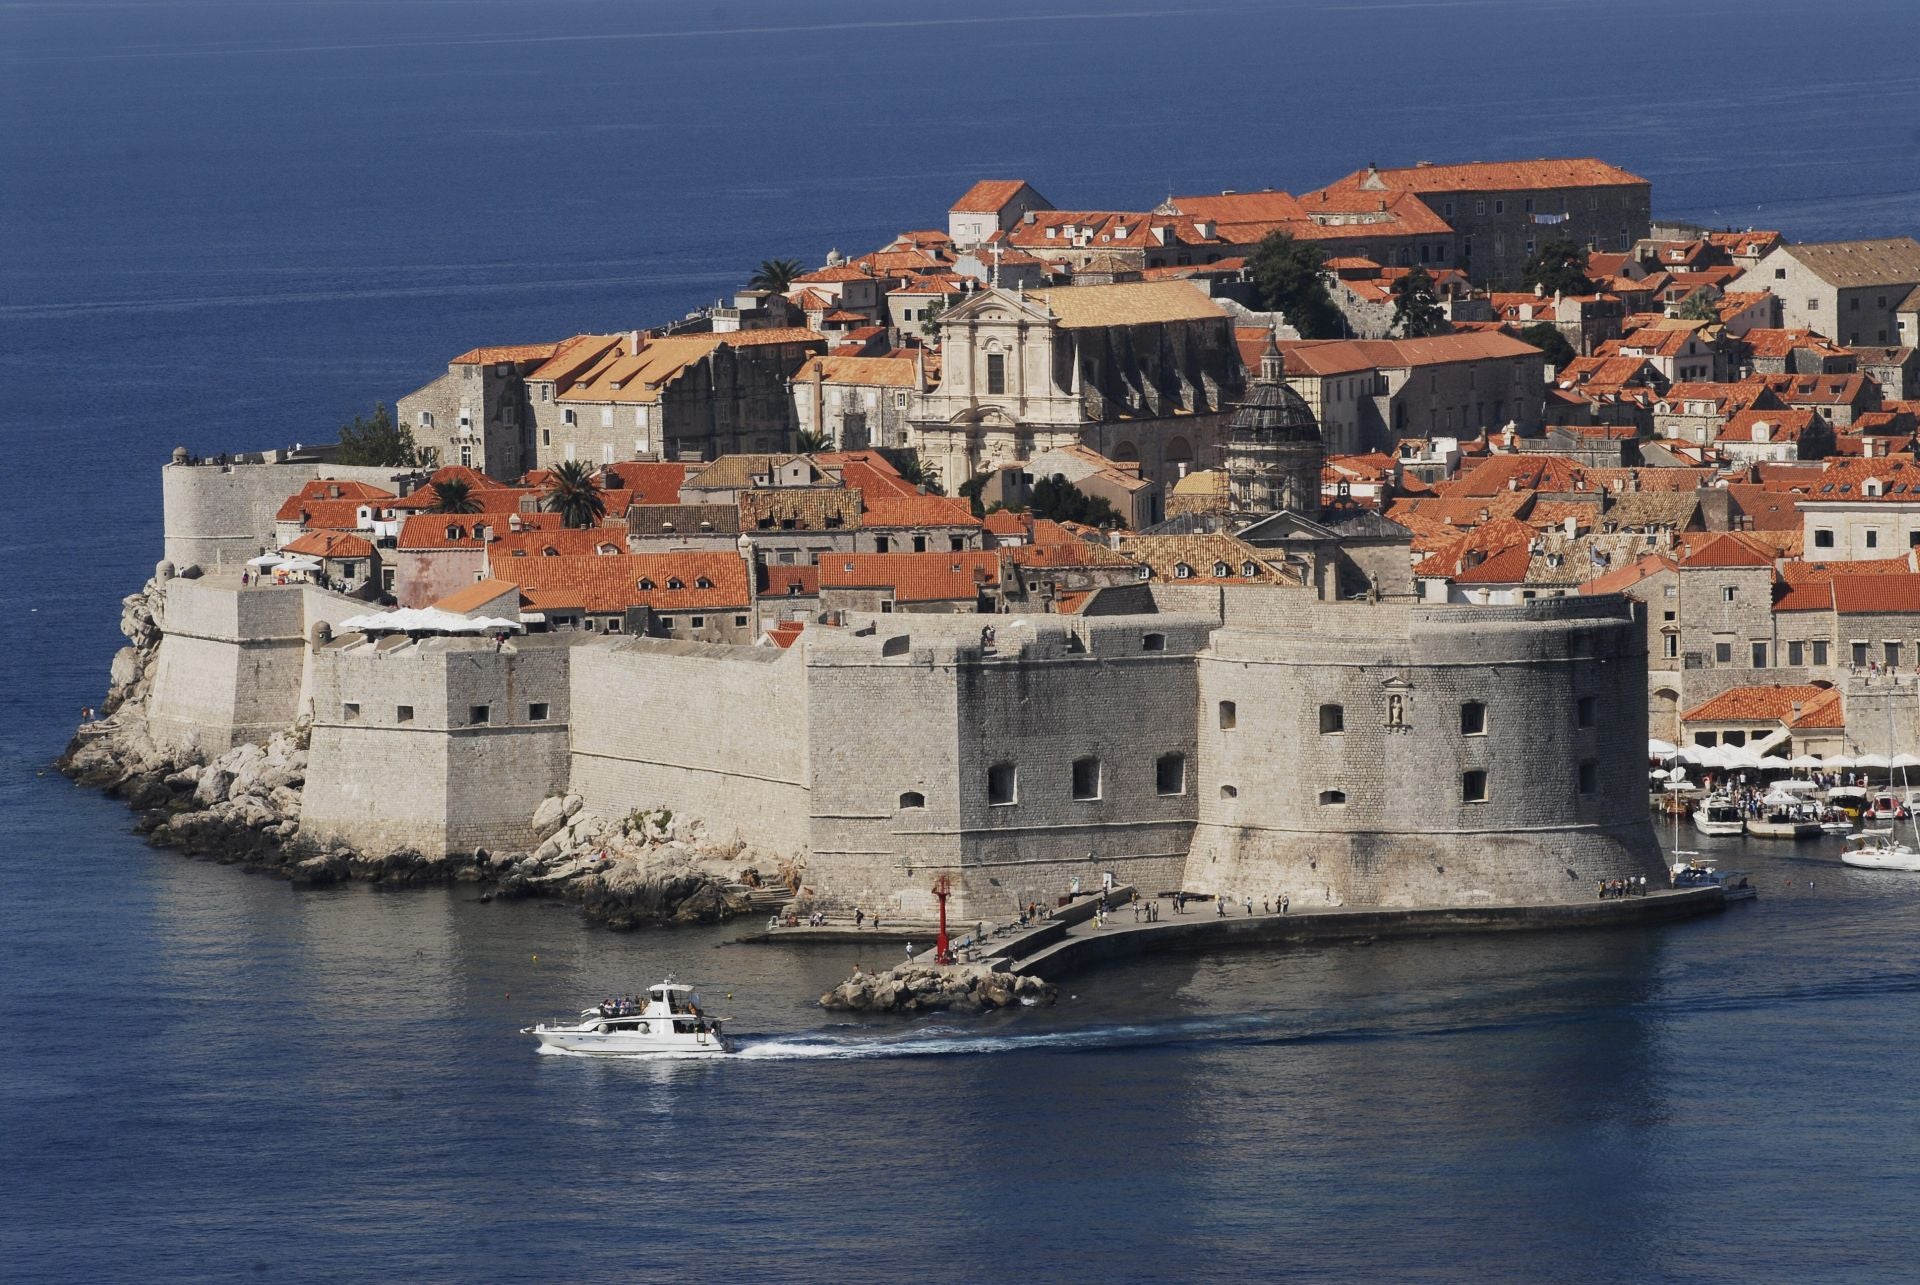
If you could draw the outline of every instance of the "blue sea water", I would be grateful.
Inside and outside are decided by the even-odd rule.
[[[0,1265],[7,1280],[784,1278],[1911,1279],[1915,1260],[1920,882],[1841,869],[1827,847],[1751,851],[1767,895],[1714,921],[1647,932],[1399,943],[1147,962],[1077,978],[1061,1005],[983,1019],[846,1025],[810,1005],[861,953],[734,947],[726,930],[605,934],[556,907],[481,904],[463,891],[314,893],[144,848],[122,809],[45,772],[117,648],[117,604],[158,558],[157,467],[176,443],[204,452],[327,438],[343,419],[422,383],[464,347],[659,322],[726,293],[762,258],[870,248],[901,228],[941,225],[946,204],[978,176],[1026,176],[1061,206],[1145,206],[1173,191],[1313,186],[1368,163],[1596,153],[1653,179],[1657,213],[1812,237],[1920,232],[1920,7],[1907,0],[1225,0],[673,3],[669,0],[74,0],[0,5],[0,426],[12,460],[0,517]],[[674,968],[733,998],[748,1056],[724,1065],[599,1064],[533,1056],[516,1027]]]

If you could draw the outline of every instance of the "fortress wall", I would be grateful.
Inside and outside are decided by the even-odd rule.
[[[578,648],[572,669],[571,788],[585,797],[588,807],[611,820],[639,809],[664,808],[703,820],[711,839],[737,839],[788,854],[804,851],[808,835],[807,696],[801,651],[639,638]]]
[[[368,609],[365,603],[310,586],[240,586],[235,576],[216,576],[168,580],[163,615],[164,632],[148,712],[149,727],[158,743],[216,754],[243,742],[264,742],[275,732],[287,730],[307,708],[307,632],[316,621],[336,622]]]
[[[942,873],[957,876],[960,896],[948,909],[960,917],[1004,918],[1027,900],[1050,901],[1076,877],[1090,887],[1104,870],[1158,889],[1177,886],[1194,818],[1193,654],[1205,645],[1213,621],[1196,617],[1157,616],[1104,618],[1002,617],[994,654],[981,653],[976,619],[955,624],[877,617],[873,636],[822,632],[813,642],[809,665],[814,775],[811,879],[831,901],[865,904],[880,897],[892,912],[925,919],[936,912],[928,887]],[[1184,755],[1186,778],[1181,793],[1162,795],[1155,788],[1155,761],[1163,752]],[[1087,756],[1101,761],[1099,797],[1074,800],[1072,762]],[[1016,799],[1010,804],[989,803],[989,769],[1007,763],[1016,770]],[[909,790],[925,798],[920,807],[901,806]]]
[[[265,549],[276,547],[274,516],[286,498],[310,480],[322,478],[363,481],[391,491],[396,470],[390,467],[373,468],[310,463],[258,463],[224,465],[167,464],[162,470],[165,557],[181,568],[196,564],[206,567],[241,563]]]
[[[1592,597],[1488,609],[1410,608],[1401,613],[1407,630],[1398,636],[1368,632],[1381,609],[1321,603],[1290,633],[1223,630],[1200,665],[1202,779],[1199,824],[1186,878],[1191,889],[1268,896],[1284,891],[1303,904],[1470,904],[1476,901],[1544,902],[1590,899],[1600,878],[1662,873],[1645,801],[1645,629],[1617,599]],[[1463,734],[1461,710],[1467,701],[1486,704],[1485,733]],[[1465,801],[1462,776],[1477,769],[1488,776],[1485,802]],[[1341,706],[1343,731],[1321,732],[1321,705]],[[1593,697],[1591,726],[1581,726],[1580,698]],[[1234,702],[1233,727],[1221,727],[1221,701]],[[1582,764],[1592,765],[1588,789],[1581,789]]]
[[[431,856],[472,850],[519,851],[536,846],[530,820],[541,800],[567,788],[570,639],[527,638],[499,652],[486,640],[439,638],[374,642],[352,638],[314,652],[314,721],[302,817],[303,834],[323,842],[336,840],[367,852],[411,848]],[[474,722],[474,706],[486,706],[487,723]]]

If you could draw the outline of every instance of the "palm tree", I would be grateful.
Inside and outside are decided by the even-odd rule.
[[[942,494],[939,482],[928,472],[915,453],[902,456],[890,457],[902,479],[912,485],[923,487],[931,494]]]
[[[827,434],[810,430],[797,430],[796,435],[797,450],[802,453],[813,453],[833,450],[833,442]]]
[[[466,514],[482,512],[482,505],[471,495],[471,486],[467,481],[456,478],[430,484],[435,499],[428,512],[447,514]]]
[[[591,528],[605,516],[606,506],[597,478],[584,462],[568,459],[556,465],[550,472],[544,497],[545,509],[561,514],[565,526],[571,528]]]
[[[763,261],[748,283],[750,289],[768,291],[774,293],[784,293],[798,276],[802,275],[804,268],[800,260],[788,259],[770,259]]]

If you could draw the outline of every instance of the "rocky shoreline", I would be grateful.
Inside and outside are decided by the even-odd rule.
[[[984,964],[942,966],[922,963],[903,963],[883,973],[857,974],[820,998],[821,1007],[831,1010],[909,1014],[939,1011],[977,1013],[1027,1003],[1051,1003],[1057,996],[1057,987],[1037,977],[1016,974]]]
[[[113,660],[109,693],[96,719],[82,728],[55,765],[78,784],[126,800],[149,843],[200,858],[268,872],[309,887],[357,880],[391,887],[479,883],[486,897],[550,897],[578,904],[587,919],[621,930],[659,923],[719,923],[799,894],[798,872],[744,846],[703,844],[700,824],[660,812],[637,812],[615,823],[592,815],[577,794],[545,800],[532,820],[542,843],[531,853],[430,855],[410,850],[370,853],[304,839],[299,825],[307,761],[306,729],[298,726],[276,734],[265,745],[243,744],[211,758],[158,745],[148,731],[146,709],[163,633],[164,583],[174,572],[164,563],[141,590],[123,600],[121,630],[129,641]],[[772,880],[761,877],[761,868],[779,871]]]

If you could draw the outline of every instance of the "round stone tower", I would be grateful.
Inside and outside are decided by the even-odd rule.
[[[1321,508],[1321,478],[1325,450],[1316,417],[1306,402],[1284,379],[1281,354],[1270,334],[1257,377],[1230,421],[1225,454],[1231,510],[1235,517],[1260,517],[1286,510],[1312,519]]]

